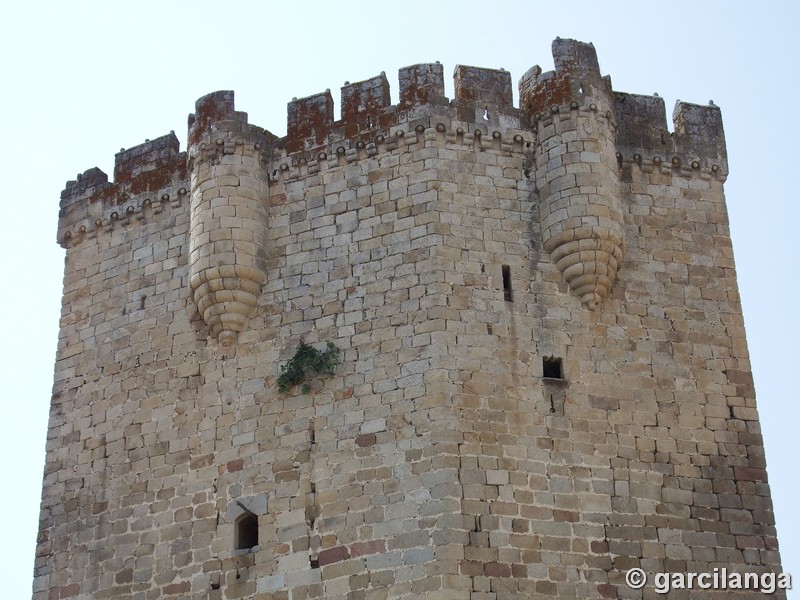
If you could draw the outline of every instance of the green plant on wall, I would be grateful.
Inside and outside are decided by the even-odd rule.
[[[279,391],[285,393],[295,386],[303,383],[302,393],[310,392],[310,386],[305,382],[316,375],[333,375],[335,367],[340,361],[340,349],[329,340],[323,352],[301,341],[293,358],[281,367],[277,382]]]

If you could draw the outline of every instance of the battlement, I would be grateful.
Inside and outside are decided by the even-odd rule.
[[[180,144],[173,130],[167,135],[143,143],[128,149],[122,149],[115,155],[114,182],[109,184],[107,174],[97,167],[92,168],[77,176],[76,180],[68,181],[61,195],[61,209],[66,211],[75,200],[86,199],[92,202],[99,200],[108,200],[114,197],[118,200],[122,197],[160,189],[166,185],[170,174],[180,178],[184,175],[186,158],[185,154],[180,152]]]
[[[443,67],[440,62],[428,64],[421,64],[400,68],[399,73],[400,105],[401,109],[408,109],[430,104],[447,105],[449,101],[444,94],[444,86]]]
[[[618,127],[617,142],[618,147],[627,149],[627,158],[634,157],[638,161],[648,157],[653,164],[668,163],[675,167],[698,169],[702,167],[709,168],[719,177],[727,176],[727,152],[720,108],[712,104],[706,106],[677,101],[672,114],[674,133],[668,132],[664,101],[661,97],[614,92],[616,113]]]
[[[67,208],[72,201],[82,198],[93,198],[99,191],[108,187],[108,175],[97,167],[93,167],[78,175],[75,180],[66,181],[65,188],[61,194],[60,208],[63,210]]]
[[[114,181],[109,183],[107,174],[97,167],[89,169],[72,181],[67,182],[60,201],[58,242],[65,246],[77,239],[77,234],[84,234],[89,227],[100,228],[114,220],[118,220],[120,211],[115,208],[127,204],[134,198],[148,195],[148,205],[155,200],[167,198],[187,179],[187,154],[180,151],[180,144],[173,131],[169,134],[120,151],[115,156]],[[135,210],[141,211],[144,203],[126,206],[123,215],[130,215]]]
[[[451,102],[444,94],[443,67],[439,62],[405,67],[399,70],[399,104],[390,104],[390,86],[385,74],[357,83],[346,83],[341,89],[341,119],[335,122],[333,100],[329,91],[289,102],[287,136],[282,141],[287,153],[320,150],[337,142],[368,139],[397,126],[435,115],[446,121],[456,120],[475,125],[503,127],[497,117],[498,111],[513,116],[512,125],[518,127],[516,120],[517,112],[513,105],[511,77],[507,71],[457,65],[454,72],[455,99]],[[495,117],[484,118],[487,113]]]
[[[727,163],[727,152],[720,108],[711,103],[707,106],[677,101],[673,113],[675,153],[684,154],[701,159],[714,156]]]
[[[118,184],[132,183],[144,173],[157,168],[163,164],[169,164],[174,157],[180,153],[180,144],[173,131],[167,135],[152,141],[148,140],[144,143],[127,150],[122,150],[115,156],[114,182]]]
[[[558,37],[552,44],[555,69],[544,73],[537,64],[524,74],[519,83],[520,105],[520,119],[523,126],[557,114],[568,114],[587,104],[595,111],[605,112],[616,130],[617,153],[621,161],[647,162],[657,167],[701,169],[723,179],[727,174],[727,156],[720,109],[713,105],[705,106],[677,102],[673,114],[674,133],[670,133],[667,127],[665,106],[661,97],[632,94],[613,90],[610,77],[602,75],[594,45]]]
[[[223,131],[227,134],[273,138],[276,137],[259,127],[249,124],[247,112],[235,111],[233,91],[218,91],[206,95],[197,100],[194,113],[190,114],[188,118],[188,149],[190,156],[195,155],[205,138],[215,133]]]
[[[548,112],[552,107],[578,100],[581,105],[584,98],[591,98],[596,102],[611,92],[611,78],[604,78],[601,74],[596,52],[592,44],[557,38],[552,45],[555,69],[544,73],[537,64],[522,76],[519,83],[520,107],[523,121],[529,121],[535,114]]]
[[[495,141],[494,148],[504,151],[522,150],[522,144],[510,144],[511,140],[528,140],[536,129],[554,121],[578,117],[580,106],[600,112],[616,130],[616,151],[620,163],[626,161],[661,169],[697,170],[723,179],[728,171],[720,108],[679,102],[673,114],[674,134],[668,131],[663,99],[612,90],[610,77],[602,75],[594,45],[566,39],[553,41],[554,71],[544,72],[536,65],[519,80],[520,108],[513,106],[511,74],[504,70],[459,65],[453,70],[455,98],[451,100],[444,95],[443,65],[436,63],[415,64],[399,70],[399,103],[391,104],[390,84],[385,74],[341,87],[340,118],[336,120],[334,101],[330,90],[287,103],[287,136],[278,138],[263,128],[248,123],[247,112],[236,111],[233,91],[216,91],[200,98],[188,120],[188,152],[181,152],[174,132],[116,154],[113,184],[100,169],[90,169],[68,184],[62,194],[61,214],[64,227],[84,217],[73,206],[83,202],[117,205],[143,193],[155,193],[177,181],[187,181],[192,158],[200,153],[229,153],[245,144],[253,156],[260,155],[263,160],[281,162],[268,168],[282,173],[294,165],[316,163],[321,157],[340,156],[349,160],[372,154],[358,148],[394,147],[388,141],[406,132],[436,131],[445,139],[482,148],[481,134]]]
[[[454,87],[456,100],[463,103],[470,102],[481,104],[489,104],[497,107],[508,108],[513,107],[512,87],[510,74],[503,70],[497,70],[457,65],[454,72]]]

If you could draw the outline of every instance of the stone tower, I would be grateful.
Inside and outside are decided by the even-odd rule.
[[[37,600],[400,599],[643,598],[626,584],[625,572],[781,571],[723,193],[728,163],[719,108],[678,102],[670,134],[662,98],[615,92],[589,43],[555,40],[555,72],[528,71],[519,83],[520,107],[513,107],[511,76],[506,71],[457,66],[454,101],[445,98],[441,64],[422,64],[400,69],[398,104],[392,105],[386,75],[342,87],[338,121],[330,91],[288,103],[288,136],[279,139],[235,111],[232,91],[201,97],[189,119],[188,153],[171,134],[117,154],[113,183],[96,167],[68,183],[61,197],[58,241],[66,250],[63,308],[55,372],[33,597]],[[335,370],[280,391],[281,369],[305,347],[340,350]],[[728,589],[701,597],[757,597]]]

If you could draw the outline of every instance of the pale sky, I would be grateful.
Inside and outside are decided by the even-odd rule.
[[[731,171],[725,186],[733,241],[784,568],[800,581],[800,512],[794,504],[800,455],[798,387],[792,378],[799,359],[800,321],[797,316],[800,213],[794,149],[795,105],[798,98],[796,30],[800,16],[797,2],[695,2],[691,3],[486,1],[362,3],[334,2],[163,2],[17,2],[4,9],[0,39],[2,90],[0,109],[8,136],[0,148],[7,195],[0,203],[1,246],[0,312],[6,343],[0,346],[0,373],[5,384],[0,414],[8,429],[0,444],[5,485],[0,504],[6,523],[0,559],[6,573],[2,598],[30,598],[31,584],[60,303],[64,252],[56,243],[58,201],[65,182],[94,165],[112,175],[115,152],[175,130],[185,149],[186,119],[198,97],[218,89],[235,89],[237,109],[249,112],[250,121],[282,136],[286,134],[286,102],[331,88],[338,112],[340,85],[386,73],[397,102],[397,69],[416,63],[440,61],[445,67],[447,95],[452,98],[452,71],[457,64],[507,69],[515,82],[535,63],[552,70],[551,42],[557,36],[595,43],[603,73],[611,76],[615,90],[664,96],[670,114],[676,98],[703,105],[711,99],[722,108]]]

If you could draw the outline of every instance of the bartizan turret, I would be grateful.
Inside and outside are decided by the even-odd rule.
[[[593,309],[611,292],[624,251],[623,223],[616,152],[616,124],[613,116],[614,98],[609,79],[601,76],[593,45],[571,40],[557,39],[552,43],[555,71],[544,73],[536,65],[523,76],[519,84],[521,117],[534,131],[538,147],[535,175],[540,201],[539,208],[544,250],[548,252],[569,286],[588,308]]]
[[[266,281],[267,214],[266,197],[269,177],[262,167],[262,153],[273,137],[264,130],[248,124],[246,113],[234,111],[234,95],[232,91],[220,91],[205,96],[197,101],[194,114],[189,116],[189,167],[191,186],[190,243],[189,265],[191,290],[198,310],[211,333],[224,346],[234,345],[239,332],[243,331],[261,293],[261,287]]]

